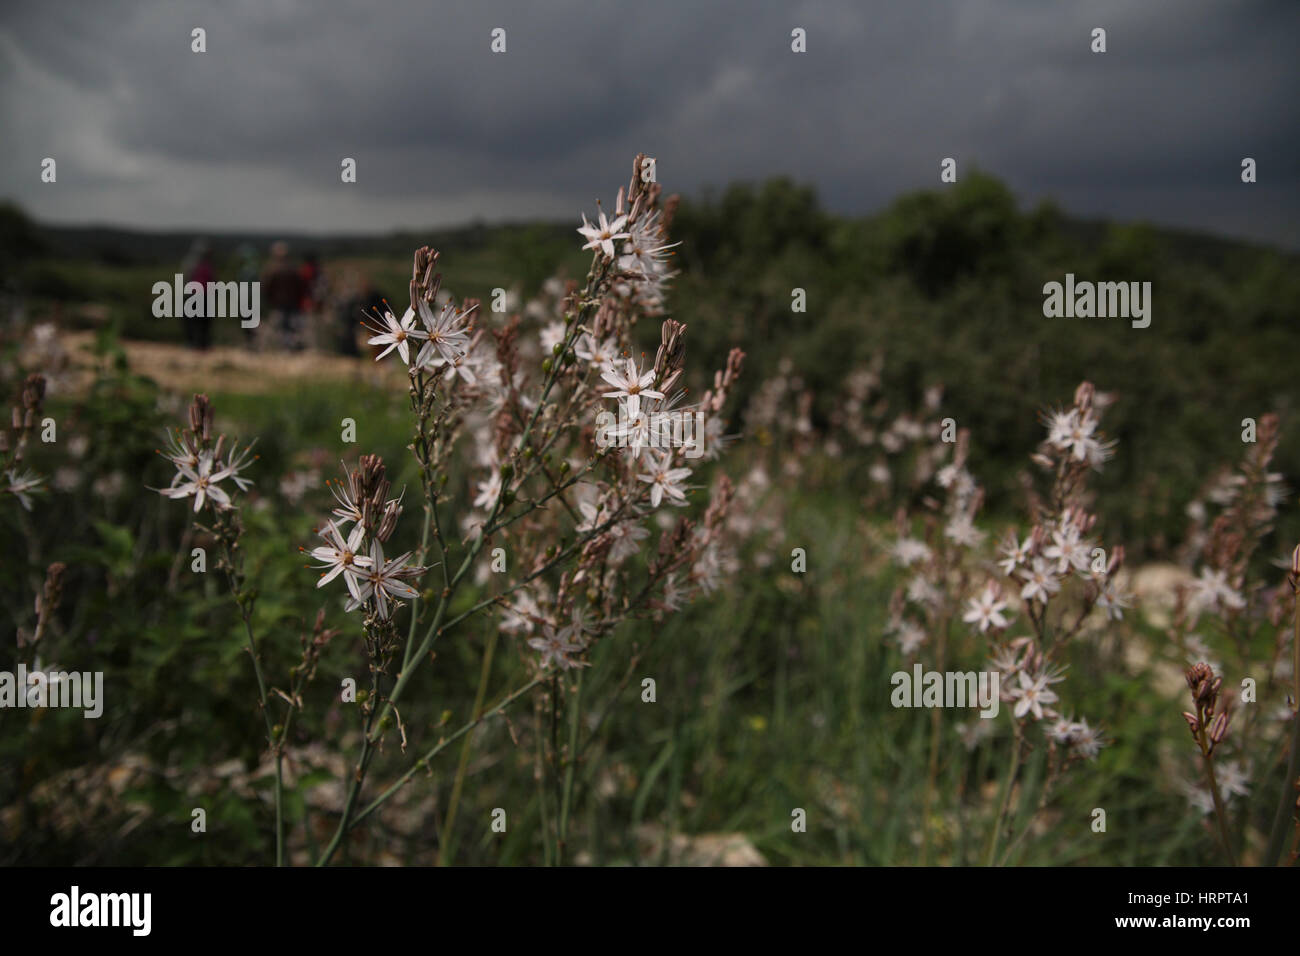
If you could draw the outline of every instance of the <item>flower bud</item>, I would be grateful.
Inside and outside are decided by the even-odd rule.
[[[1211,726],[1209,734],[1210,740],[1215,744],[1220,743],[1226,734],[1228,723],[1228,714],[1225,712],[1218,715]]]

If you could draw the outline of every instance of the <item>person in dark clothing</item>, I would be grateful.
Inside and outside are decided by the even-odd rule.
[[[259,281],[259,275],[260,271],[257,250],[251,243],[242,243],[236,251],[237,264],[237,277],[239,282],[249,284]],[[246,345],[251,351],[256,349],[256,326],[246,325],[241,322]]]
[[[216,280],[211,251],[206,242],[201,240],[196,243],[192,254],[193,264],[186,270],[185,283],[196,282],[206,289],[208,283]],[[201,351],[209,349],[211,342],[212,316],[205,314],[194,316],[183,316],[182,320],[186,339],[190,347]]]
[[[272,327],[279,332],[283,345],[290,350],[300,350],[302,346],[299,340],[299,312],[305,293],[304,283],[299,272],[289,261],[287,243],[277,242],[271,247],[271,257],[261,279],[261,294],[270,311]]]
[[[348,276],[346,292],[338,306],[339,350],[341,354],[358,358],[361,353],[358,346],[357,338],[359,326],[367,317],[387,308],[382,294],[364,273],[354,272]]]

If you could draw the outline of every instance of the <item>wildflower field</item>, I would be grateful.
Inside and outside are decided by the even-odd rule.
[[[1294,255],[1143,227],[1079,224],[1046,204],[1024,213],[995,178],[974,175],[950,191],[907,196],[871,219],[843,219],[822,211],[811,191],[783,179],[683,201],[644,175],[644,154],[577,223],[341,244],[324,256],[327,277],[366,262],[390,297],[360,314],[361,356],[245,350],[233,321],[198,358],[178,346],[179,326],[148,315],[166,259],[123,238],[40,228],[9,208],[0,383],[10,406],[0,446],[4,705],[0,734],[0,859],[7,864],[438,864],[1292,865],[1297,852],[1300,521],[1289,489],[1300,470],[1300,426],[1294,370],[1300,295]],[[1161,307],[1152,325],[1042,317],[1039,289],[1053,277],[1110,271],[1153,276]]]

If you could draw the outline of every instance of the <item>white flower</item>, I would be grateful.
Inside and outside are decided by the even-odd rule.
[[[206,451],[199,453],[197,465],[193,467],[187,464],[178,464],[178,474],[172,486],[166,489],[161,489],[160,493],[172,499],[177,499],[195,496],[194,512],[198,513],[206,499],[210,499],[216,509],[223,510],[229,508],[231,503],[230,498],[218,483],[233,474],[226,465],[214,471],[215,462],[211,452]]]
[[[558,636],[579,648],[585,647],[587,643],[587,635],[594,632],[597,628],[586,621],[584,612],[576,606],[572,609],[570,622],[558,631]]]
[[[614,367],[618,359],[617,340],[611,336],[598,343],[590,333],[583,333],[575,343],[574,350],[577,357],[596,367],[602,373]]]
[[[541,611],[537,601],[529,592],[521,591],[514,599],[512,603],[504,607],[501,628],[505,632],[516,633],[521,632],[530,633],[535,629],[537,621],[541,616]]]
[[[989,663],[995,671],[999,672],[1005,685],[1006,680],[1020,670],[1021,664],[1020,652],[1014,643],[997,647],[994,652],[989,658]],[[1003,693],[1004,699],[1010,699],[1010,695],[1004,689]]]
[[[358,523],[345,540],[336,524],[330,520],[321,534],[327,545],[317,547],[310,552],[311,556],[322,563],[319,567],[328,568],[321,576],[316,587],[322,587],[341,573],[354,600],[361,602],[361,572],[370,566],[371,558],[358,553],[361,548],[365,529]]]
[[[447,359],[440,355],[434,358],[431,363],[434,368],[448,367],[445,373],[445,381],[449,383],[458,377],[468,385],[473,387],[478,385],[479,365],[479,359],[465,352],[451,359]]]
[[[546,325],[539,334],[540,343],[545,354],[550,355],[556,345],[561,344],[566,338],[566,327],[564,322],[556,320]]]
[[[624,521],[613,524],[607,531],[613,540],[608,559],[615,565],[640,552],[639,542],[650,536],[649,530],[638,525],[631,521]]]
[[[499,470],[494,469],[489,475],[487,479],[478,483],[478,494],[473,503],[473,507],[488,509],[495,503],[500,495],[502,488],[502,478]]]
[[[397,318],[391,310],[385,309],[382,315],[377,316],[383,325],[368,328],[377,333],[368,340],[368,344],[388,346],[376,357],[376,361],[385,357],[396,348],[404,364],[410,365],[410,342],[425,337],[416,328],[416,312],[408,307],[401,319]]]
[[[664,399],[664,394],[648,387],[654,382],[655,376],[653,367],[641,374],[634,359],[629,357],[624,368],[614,367],[602,373],[602,379],[615,388],[602,396],[606,398],[621,398],[627,400],[624,406],[628,418],[636,418],[640,410],[640,401],[642,397]]]
[[[32,511],[32,504],[29,494],[39,491],[44,479],[29,470],[20,473],[15,469],[10,469],[6,474],[7,486],[5,490],[16,497],[23,508],[28,511]]]
[[[452,361],[464,354],[468,346],[468,333],[465,326],[465,319],[468,313],[458,313],[451,302],[444,306],[438,316],[434,316],[430,305],[419,298],[417,302],[421,321],[425,327],[425,332],[421,337],[427,339],[421,349],[414,364],[416,368],[432,367],[435,356],[439,356],[445,361]]]
[[[1018,720],[1031,712],[1035,720],[1041,720],[1045,715],[1054,716],[1054,712],[1047,705],[1056,702],[1059,698],[1048,686],[1051,682],[1047,674],[1032,677],[1025,671],[1020,671],[1019,676],[1019,686],[1010,689],[1010,695],[1016,702],[1013,713]]]
[[[967,611],[963,617],[964,622],[976,625],[981,633],[985,633],[990,627],[1001,629],[1007,627],[1008,621],[1002,613],[1007,607],[1007,602],[999,599],[998,591],[991,584],[986,586],[981,595],[969,601]]]
[[[675,572],[668,574],[665,579],[659,603],[664,610],[675,611],[681,608],[690,595],[678,584]]]
[[[250,458],[257,458],[252,453],[253,443],[241,449],[234,445],[228,454],[221,470],[232,480],[241,491],[245,491],[254,484],[252,480],[241,476],[240,472],[250,463]]]
[[[719,459],[723,450],[733,442],[737,436],[724,434],[725,424],[717,415],[704,418],[704,428],[683,426],[683,437],[681,443],[684,457],[688,459],[701,459],[705,461],[714,461]]]
[[[1004,557],[998,562],[1005,575],[1012,576],[1016,569],[1028,562],[1033,537],[1027,537],[1020,543],[1014,533],[1009,535],[1008,540],[1004,543],[1001,553]]]
[[[1094,759],[1105,744],[1098,730],[1090,727],[1086,721],[1081,719],[1074,726],[1074,733],[1071,746],[1074,753],[1087,759]]]
[[[1064,575],[1071,567],[1080,572],[1087,572],[1090,562],[1091,544],[1081,539],[1078,529],[1072,524],[1064,523],[1061,527],[1052,531],[1052,543],[1043,549],[1043,557],[1057,562],[1057,575]]]
[[[199,458],[199,450],[189,432],[173,432],[169,429],[166,435],[167,450],[158,452],[178,469],[185,464],[192,470],[198,468]],[[173,486],[179,481],[181,476],[177,474],[172,481]]]
[[[1095,759],[1104,743],[1098,730],[1089,726],[1086,720],[1075,720],[1059,717],[1051,726],[1044,731],[1048,737],[1060,745],[1067,746],[1075,755],[1088,759]]]
[[[982,740],[990,736],[993,731],[993,721],[979,719],[957,724],[955,729],[959,737],[968,751],[974,750]]]
[[[638,475],[639,480],[650,483],[651,506],[658,508],[666,494],[673,502],[686,503],[686,497],[679,483],[691,475],[691,470],[686,468],[672,468],[672,452],[663,452],[658,461],[649,465],[649,471]]]
[[[584,622],[581,611],[577,608],[573,609],[571,622],[558,629],[551,622],[546,622],[543,627],[543,634],[528,641],[529,646],[543,654],[542,667],[547,668],[554,664],[565,670],[587,665],[588,662],[578,661],[573,657],[582,651],[586,645],[585,633],[592,629]]]
[[[954,463],[950,463],[939,470],[936,475],[936,483],[941,487],[946,489],[951,487],[957,480],[963,470],[962,466]]]
[[[909,583],[906,593],[906,598],[914,603],[923,605],[930,604],[937,604],[941,597],[937,588],[923,575],[917,575]]]
[[[1049,425],[1049,441],[1058,448],[1069,452],[1074,459],[1080,461],[1092,461],[1101,449],[1100,443],[1092,437],[1099,422],[1091,414],[1080,414],[1077,409],[1072,409],[1067,412],[1054,415]]]
[[[690,578],[705,594],[711,594],[717,589],[722,571],[722,563],[715,544],[710,544],[700,556],[692,567]]]
[[[598,213],[598,226],[592,225],[587,219],[584,212],[582,216],[584,225],[577,230],[589,241],[581,248],[586,249],[599,249],[607,259],[612,259],[616,256],[615,240],[630,238],[630,234],[623,230],[627,222],[627,216],[619,216],[610,223],[603,210]]]
[[[1249,796],[1250,786],[1248,773],[1237,760],[1221,762],[1218,766],[1217,779],[1225,797],[1229,799],[1233,796]]]
[[[343,466],[344,480],[335,482],[327,479],[326,483],[340,506],[331,511],[340,525],[347,522],[360,522],[363,517],[362,508],[356,500],[352,487],[352,482],[346,467]]]
[[[945,530],[945,536],[959,545],[967,547],[977,547],[984,539],[986,533],[976,528],[970,516],[964,513],[959,513],[951,519]]]
[[[606,508],[598,505],[590,500],[583,498],[578,501],[578,506],[584,520],[577,525],[575,529],[579,534],[591,531],[607,522],[610,516]]]
[[[1099,595],[1096,602],[1097,606],[1105,610],[1109,619],[1121,620],[1123,616],[1123,609],[1131,607],[1131,595],[1121,591],[1116,583],[1112,580],[1108,580],[1101,586]]]
[[[1044,733],[1052,740],[1058,744],[1069,745],[1073,739],[1077,725],[1073,720],[1063,717],[1057,719],[1050,727],[1045,729]]]
[[[1077,417],[1077,411],[1073,409],[1062,411],[1055,411],[1049,414],[1047,423],[1048,433],[1048,443],[1058,448],[1064,449],[1069,446],[1069,438],[1074,426],[1074,422]]]
[[[1182,788],[1190,805],[1204,815],[1214,812],[1215,808],[1214,799],[1207,788],[1195,783],[1183,783]]]
[[[926,643],[928,636],[925,630],[913,622],[905,621],[899,627],[895,639],[902,654],[910,657],[922,646]]]
[[[1031,568],[1022,569],[1019,574],[1026,581],[1021,591],[1021,597],[1025,600],[1037,600],[1045,604],[1049,599],[1050,595],[1060,591],[1060,584],[1051,569],[1041,557],[1035,557]]]
[[[373,599],[378,616],[382,619],[388,619],[390,612],[390,599],[404,598],[410,600],[418,597],[418,591],[403,579],[424,572],[424,568],[406,566],[412,552],[405,553],[386,562],[380,541],[372,540],[366,569],[357,575],[361,584],[346,608],[350,611],[359,607],[367,600]],[[354,528],[354,537],[358,529]]]
[[[894,545],[892,551],[894,559],[903,567],[909,567],[918,562],[928,561],[931,554],[929,547],[923,542],[917,539],[909,537],[902,537]]]
[[[1203,568],[1197,581],[1193,582],[1192,604],[1194,609],[1198,611],[1217,606],[1230,610],[1242,610],[1246,605],[1244,597],[1228,583],[1226,570]]]
[[[630,399],[625,399],[620,404],[619,423],[606,432],[606,439],[628,449],[633,460],[639,459],[642,450],[655,444],[656,434],[653,415],[649,408],[642,407],[631,411]]]
[[[665,260],[677,243],[670,244],[662,241],[658,221],[660,214],[657,210],[649,215],[640,217],[630,228],[630,235],[623,248],[623,255],[619,257],[618,266],[620,270],[638,274],[649,281],[663,276],[666,270]]]

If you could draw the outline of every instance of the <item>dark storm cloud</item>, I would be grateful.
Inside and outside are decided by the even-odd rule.
[[[1295,39],[1300,9],[1295,3],[1148,2],[1044,3],[1008,0],[764,4],[660,0],[653,4],[598,2],[337,3],[260,0],[200,4],[163,0],[70,4],[47,1],[0,14],[0,122],[7,133],[0,174],[3,192],[43,219],[212,228],[359,230],[544,216],[572,218],[625,181],[633,152],[655,154],[666,186],[688,193],[741,178],[786,174],[815,185],[830,208],[847,213],[869,212],[904,190],[936,186],[941,157],[1001,175],[1027,201],[1051,196],[1076,215],[1139,218],[1300,246]],[[44,155],[59,160],[59,183],[43,186],[37,176]],[[1260,184],[1239,183],[1241,157],[1259,160]],[[338,182],[343,156],[359,161],[355,187]],[[790,53],[790,29],[808,30],[808,54]],[[1110,52],[1090,53],[1089,32],[1104,26]],[[190,52],[190,29],[206,28],[208,53]],[[490,53],[489,32],[506,28],[508,53]]]

